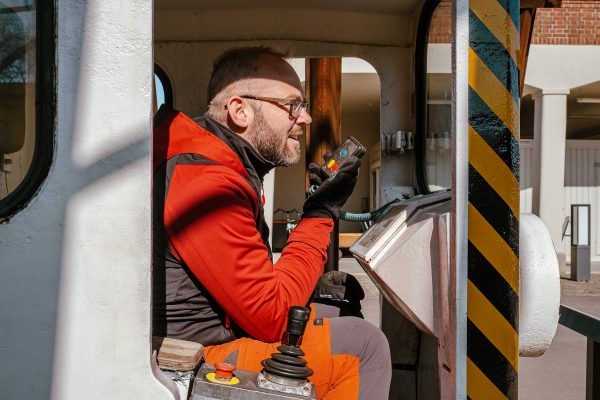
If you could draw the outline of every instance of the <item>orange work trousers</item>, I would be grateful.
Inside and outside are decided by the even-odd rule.
[[[359,381],[359,360],[357,356],[348,354],[331,354],[329,318],[322,318],[322,325],[314,325],[314,312],[312,312],[303,339],[301,347],[304,352],[308,367],[312,369],[314,373],[309,379],[315,387],[317,398],[327,400],[347,400],[358,399]],[[238,351],[236,368],[256,372],[262,371],[261,361],[271,357],[271,353],[277,353],[277,347],[282,343],[266,343],[248,338],[241,338],[225,344],[206,347],[204,351],[205,361],[210,364],[223,361],[231,354]]]

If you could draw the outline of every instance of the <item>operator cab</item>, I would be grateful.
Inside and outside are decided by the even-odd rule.
[[[296,166],[278,169],[265,178],[266,218],[271,227],[273,249],[281,250],[306,197],[306,165],[311,161],[321,161],[321,156],[351,135],[367,148],[355,192],[346,204],[346,211],[358,213],[376,210],[390,201],[398,201],[365,235],[366,225],[344,221],[339,225],[339,244],[346,256],[354,255],[379,291],[374,296],[383,299],[381,308],[370,319],[386,333],[390,343],[394,368],[391,398],[415,397],[415,390],[439,398],[441,381],[452,382],[452,317],[449,305],[452,288],[448,254],[450,189],[451,73],[450,47],[451,37],[450,2],[409,0],[399,1],[337,1],[324,3],[314,0],[291,6],[271,0],[255,1],[250,8],[243,0],[230,2],[177,0],[156,0],[154,16],[154,52],[158,99],[193,117],[203,114],[207,107],[205,92],[214,59],[227,49],[244,46],[267,46],[287,53],[306,90],[313,122],[303,137],[303,157]],[[351,259],[335,260],[339,254],[330,252],[330,268],[337,268]],[[427,246],[425,257],[411,259],[408,255]],[[406,253],[387,253],[391,242]],[[372,262],[374,253],[378,263],[385,258],[385,269]],[[331,103],[326,107],[317,107],[324,99]]]

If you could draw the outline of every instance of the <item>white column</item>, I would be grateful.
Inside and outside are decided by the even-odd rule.
[[[534,97],[535,105],[534,136],[534,181],[532,209],[542,220],[549,230],[560,264],[564,266],[564,253],[562,243],[562,225],[565,217],[564,206],[564,180],[566,135],[567,96],[570,92],[569,89],[543,89]]]
[[[264,178],[263,183],[264,197],[265,195],[264,214],[265,220],[269,228],[269,243],[272,243],[273,225],[273,213],[275,185],[275,171],[273,168]]]

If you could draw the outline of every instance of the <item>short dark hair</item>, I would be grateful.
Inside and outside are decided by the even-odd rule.
[[[261,63],[261,56],[269,55],[281,58],[286,58],[286,54],[265,46],[258,46],[254,47],[235,48],[227,51],[217,58],[214,63],[207,91],[207,100],[209,104],[218,93],[231,84],[242,79],[252,78],[258,76]]]

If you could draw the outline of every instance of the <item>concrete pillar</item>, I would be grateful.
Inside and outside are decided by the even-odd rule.
[[[561,267],[565,265],[565,256],[562,241],[562,227],[565,216],[564,203],[564,184],[565,162],[566,134],[567,99],[570,89],[542,89],[538,94],[534,95],[535,107],[534,134],[534,175],[533,200],[532,208],[534,213],[540,217],[549,230]]]

